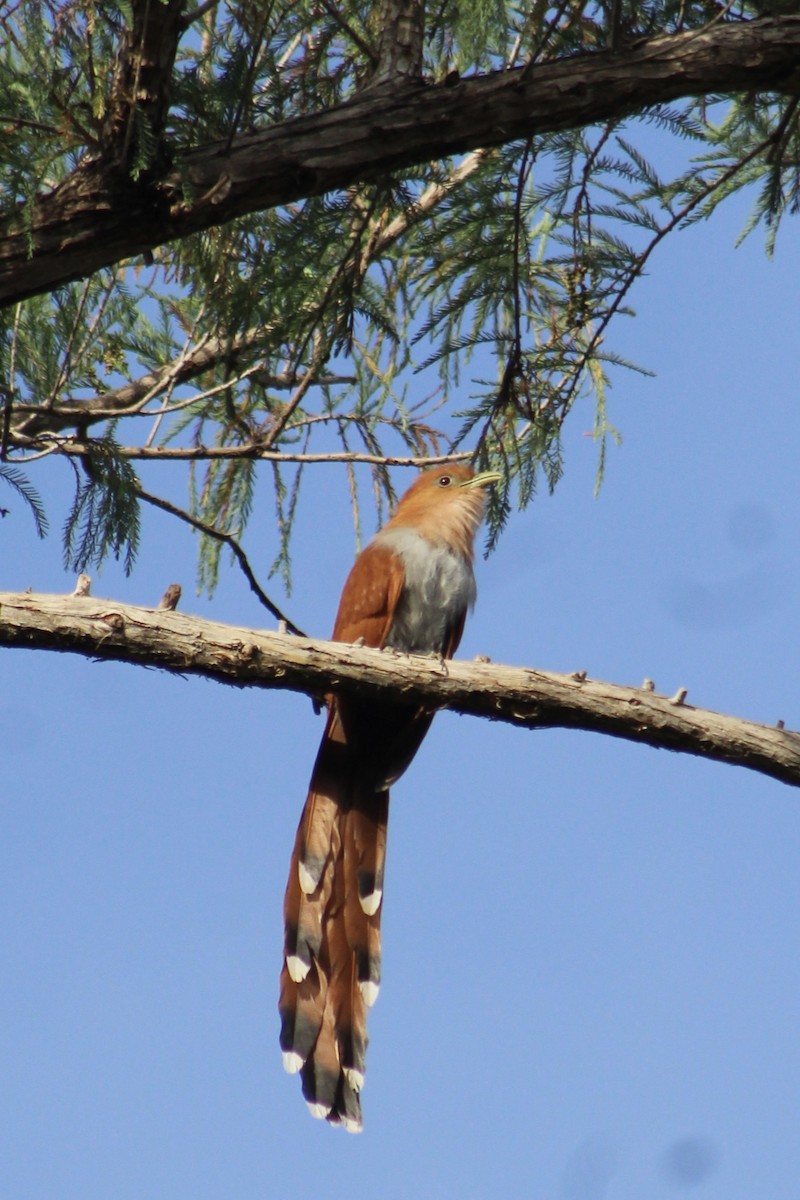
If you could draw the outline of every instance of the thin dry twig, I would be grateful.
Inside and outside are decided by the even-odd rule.
[[[286,630],[294,635],[301,637],[306,636],[267,595],[260,586],[247,557],[238,541],[232,534],[219,530],[168,501],[145,491],[141,486],[136,486],[136,493],[143,501],[183,521],[207,536],[222,543],[230,548],[251,589],[265,608],[279,621],[284,623]]]

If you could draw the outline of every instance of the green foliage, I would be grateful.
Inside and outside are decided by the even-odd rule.
[[[444,157],[398,175],[245,217],[161,248],[151,259],[99,274],[0,313],[0,378],[8,420],[0,476],[26,499],[42,532],[43,513],[20,470],[43,453],[85,463],[64,529],[66,562],[77,570],[112,553],[132,565],[140,529],[136,458],[159,453],[161,472],[189,479],[185,517],[200,533],[199,584],[210,591],[218,580],[223,534],[240,540],[265,488],[275,498],[270,561],[288,587],[292,532],[311,456],[340,457],[360,537],[359,499],[366,473],[380,514],[393,499],[389,460],[468,451],[480,465],[502,469],[508,484],[491,511],[489,545],[494,544],[515,501],[524,507],[542,484],[552,489],[564,470],[564,425],[575,406],[593,406],[599,481],[613,427],[607,411],[612,383],[640,367],[619,357],[610,342],[614,318],[631,314],[629,292],[668,233],[709,215],[730,193],[749,186],[756,196],[751,225],[765,224],[771,248],[780,220],[800,205],[800,121],[796,99],[747,95],[704,104],[689,100],[601,126],[547,134],[454,161]],[[0,206],[26,219],[33,196],[61,183],[82,162],[107,152],[108,129],[131,129],[130,185],[187,147],[230,139],[343,102],[368,81],[379,43],[381,6],[369,0],[203,5],[178,45],[163,132],[114,82],[141,4],[25,0],[0,11]],[[757,4],[721,9],[711,0],[628,0],[560,5],[492,0],[447,0],[427,7],[424,73],[432,80],[627,45],[643,37],[750,19]]]
[[[41,499],[37,491],[30,483],[26,475],[20,470],[7,464],[0,464],[0,480],[20,496],[28,507],[33,518],[37,534],[40,538],[44,538],[48,531],[48,519]],[[0,506],[0,513],[6,515],[6,510]]]
[[[140,527],[136,474],[110,438],[95,442],[90,453],[81,461],[84,477],[75,469],[75,490],[73,504],[64,526],[64,568],[82,572],[91,564],[100,565],[110,553],[118,560],[123,557],[126,575],[132,571],[139,541]]]

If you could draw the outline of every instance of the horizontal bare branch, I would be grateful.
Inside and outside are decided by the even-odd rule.
[[[435,159],[502,144],[539,133],[583,126],[620,117],[689,96],[763,90],[793,92],[800,90],[800,15],[729,24],[641,41],[621,50],[587,54],[432,86],[411,84],[361,93],[346,104],[235,139],[232,144],[204,145],[178,157],[172,167],[135,182],[98,158],[86,159],[57,189],[36,199],[24,214],[19,208],[0,219],[0,307],[37,294],[188,234],[225,223],[235,217],[342,188]]]
[[[486,663],[445,662],[225,625],[169,611],[131,606],[92,597],[5,593],[0,593],[0,646],[63,651],[197,675],[234,685],[289,689],[317,696],[333,690],[400,697],[411,703],[485,717],[528,728],[559,727],[587,730],[749,768],[800,787],[800,735],[686,705],[683,692],[670,700],[651,691],[588,680],[582,674],[562,675]]]
[[[256,442],[237,445],[216,447],[196,446],[183,447],[165,446],[133,446],[117,447],[116,453],[132,460],[171,461],[255,460],[285,463],[312,464],[358,463],[381,466],[408,466],[422,469],[459,461],[468,461],[473,455],[468,451],[436,455],[401,455],[348,451],[308,452],[268,451]],[[67,441],[59,442],[53,441],[54,451],[79,459],[91,453],[92,447],[87,443]]]

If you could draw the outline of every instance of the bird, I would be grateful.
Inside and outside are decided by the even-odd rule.
[[[312,1115],[356,1133],[362,1129],[361,1090],[364,1082],[367,1013],[379,994],[381,963],[380,929],[390,788],[410,765],[434,717],[429,709],[394,698],[384,701],[334,694],[326,698],[327,718],[293,848],[284,902],[284,952],[279,1001],[283,1065],[290,1074],[300,1073],[303,1094]],[[476,594],[473,561],[474,538],[486,512],[487,488],[501,478],[495,471],[474,472],[469,465],[453,464],[423,471],[400,500],[394,514],[357,558],[344,586],[332,635],[334,641],[449,658],[455,653]]]

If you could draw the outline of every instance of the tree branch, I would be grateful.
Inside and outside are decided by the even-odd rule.
[[[800,734],[742,720],[686,705],[683,691],[671,700],[644,688],[630,688],[585,679],[584,674],[560,675],[485,663],[446,662],[230,626],[176,613],[86,597],[1,592],[0,597],[0,646],[73,652],[96,659],[108,659],[201,676],[234,685],[296,690],[316,697],[332,690],[401,698],[410,703],[498,720],[526,728],[560,727],[593,731],[752,769],[794,786],[800,786]]]
[[[578,127],[620,117],[687,96],[766,90],[792,93],[800,90],[800,15],[724,25],[646,40],[623,50],[586,54],[433,86],[410,84],[360,93],[346,104],[235,139],[229,148],[222,142],[180,153],[171,169],[154,169],[136,182],[108,169],[102,158],[86,158],[59,187],[0,218],[0,307],[43,292],[121,260],[245,214],[338,189],[445,156],[506,143],[540,133]]]
[[[132,460],[169,461],[195,461],[246,460],[309,464],[358,463],[381,466],[407,466],[421,469],[461,461],[469,461],[473,456],[471,451],[426,455],[404,455],[346,451],[302,452],[265,450],[259,443],[246,443],[238,445],[215,447],[198,446],[184,447],[161,447],[119,446],[116,451],[120,456]],[[91,448],[88,443],[76,442],[54,442],[54,450],[69,457],[80,459],[87,455]],[[21,457],[13,460],[22,463]]]
[[[131,20],[125,27],[125,34],[118,59],[102,139],[104,145],[119,163],[129,163],[135,146],[137,118],[145,120],[155,142],[160,139],[170,107],[170,82],[180,36],[184,28],[183,12],[186,0],[135,0],[130,7]]]
[[[379,8],[380,37],[376,70],[369,84],[370,88],[404,80],[419,79],[422,70],[424,17],[422,0],[381,0]]]
[[[70,400],[46,410],[40,405],[16,405],[11,430],[12,440],[23,446],[43,433],[56,433],[80,424],[85,428],[96,422],[137,413],[145,403],[159,395],[171,385],[176,388],[213,369],[223,360],[232,361],[252,350],[266,339],[268,331],[261,327],[253,327],[233,338],[207,337],[195,347],[164,366],[116,389],[89,399]]]
[[[248,559],[237,538],[231,533],[217,528],[163,498],[154,495],[137,486],[136,493],[143,501],[181,520],[206,536],[228,546],[248,582],[251,589],[258,599],[277,620],[282,623],[290,633],[303,637],[303,633],[274,603],[266,594],[260,586]]]

